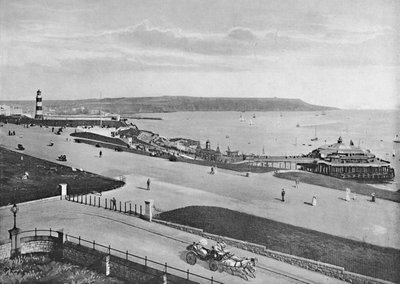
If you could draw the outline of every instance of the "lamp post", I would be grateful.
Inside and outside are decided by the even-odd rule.
[[[19,232],[20,234],[20,229],[16,227],[16,217],[17,213],[19,210],[18,206],[14,203],[10,210],[13,214],[14,220],[14,224],[13,228],[9,230],[10,237],[11,241],[11,248],[10,257],[12,258],[17,256],[20,255],[20,237]]]
[[[14,220],[14,224],[13,229],[14,229],[18,228],[16,226],[16,215],[19,210],[18,206],[14,203],[14,204],[11,208],[10,210],[13,214]]]

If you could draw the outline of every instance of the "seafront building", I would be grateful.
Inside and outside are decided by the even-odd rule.
[[[368,150],[355,146],[351,140],[349,145],[344,144],[340,136],[337,143],[322,146],[312,151],[307,157],[316,159],[313,163],[307,163],[301,165],[303,169],[311,172],[323,174],[345,179],[393,179],[395,174],[394,171],[389,162],[378,158]]]

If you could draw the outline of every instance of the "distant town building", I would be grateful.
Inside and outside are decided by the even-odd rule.
[[[9,116],[11,115],[11,107],[7,105],[0,105],[0,115]]]
[[[37,91],[36,100],[35,117],[35,119],[43,119],[43,113],[42,100],[41,91],[39,90]]]
[[[340,136],[336,144],[324,145],[312,151],[307,157],[316,158],[314,163],[302,165],[305,170],[341,178],[360,179],[391,179],[395,177],[394,169],[390,167],[390,162],[378,158],[368,150],[362,149],[354,145],[354,144],[351,140],[348,146],[344,144]]]
[[[209,161],[220,161],[222,157],[222,154],[218,146],[216,150],[211,149],[211,144],[209,140],[207,140],[205,149],[202,149],[199,143],[196,149],[196,157]]]

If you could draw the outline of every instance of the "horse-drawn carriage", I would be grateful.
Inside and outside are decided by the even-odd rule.
[[[67,161],[66,155],[60,155],[58,158],[59,161]]]
[[[228,271],[233,275],[238,275],[244,279],[248,281],[248,276],[255,278],[256,274],[255,266],[257,262],[257,258],[247,258],[239,257],[235,255],[228,250],[225,249],[226,245],[223,243],[218,243],[210,249],[205,248],[207,242],[203,239],[198,243],[194,243],[186,247],[188,251],[186,255],[186,260],[188,264],[194,265],[198,258],[204,261],[208,261],[210,270],[215,271],[219,269],[222,271]]]
[[[22,151],[25,150],[24,146],[22,144],[18,144],[17,147],[17,149]]]

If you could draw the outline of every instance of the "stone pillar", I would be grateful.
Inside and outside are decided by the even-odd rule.
[[[67,184],[63,183],[61,184],[59,184],[60,192],[60,199],[63,200],[61,199],[66,199],[67,191]]]
[[[11,242],[11,248],[10,257],[13,258],[19,256],[21,252],[20,234],[19,234],[21,230],[18,228],[15,227],[9,230],[9,231]]]
[[[150,199],[151,200],[146,200],[145,203],[145,210],[144,219],[145,219],[151,222],[152,220],[152,213],[154,201]]]
[[[107,255],[105,259],[105,275],[108,276],[110,275],[110,255]]]

